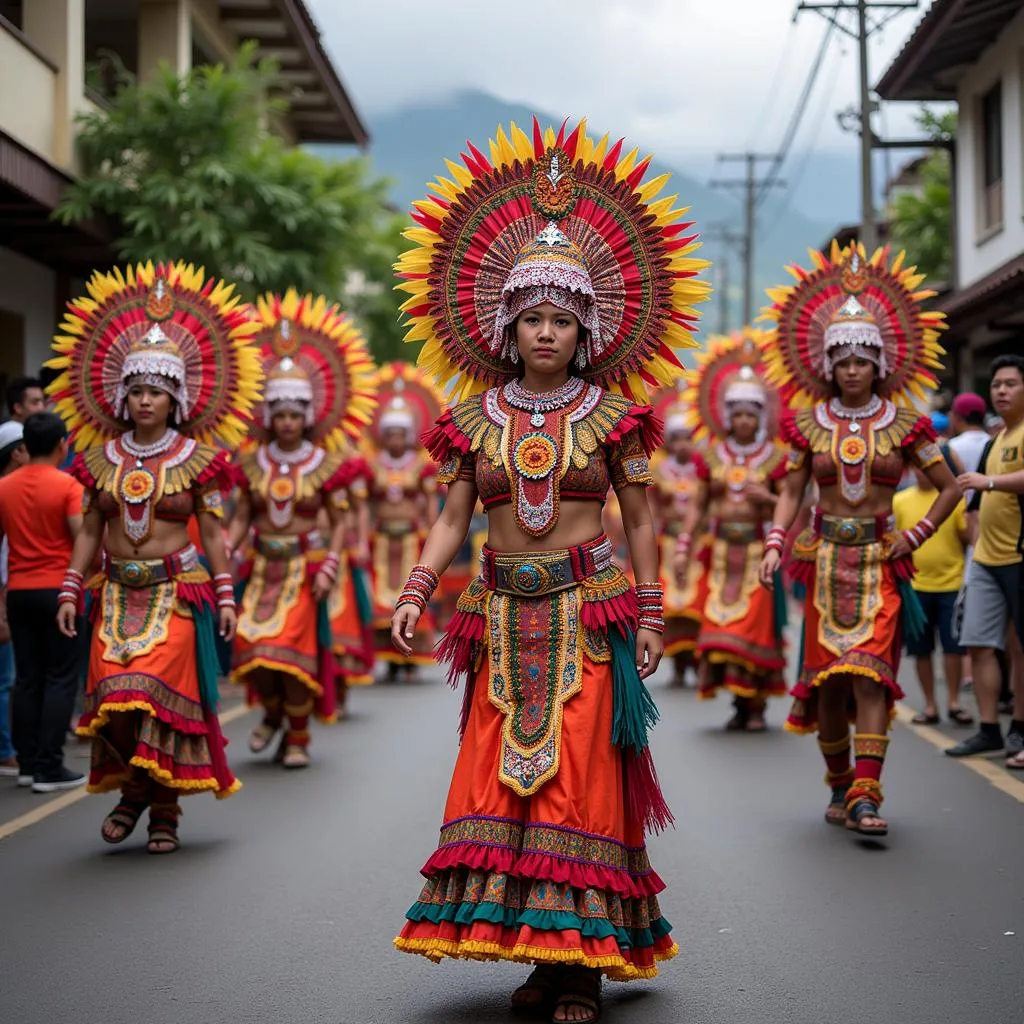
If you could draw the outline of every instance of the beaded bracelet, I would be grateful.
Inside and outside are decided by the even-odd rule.
[[[781,526],[773,525],[765,538],[764,547],[765,552],[774,551],[780,553],[783,551],[785,542],[786,532]]]
[[[638,625],[642,628],[661,633],[665,631],[665,623],[663,611],[663,586],[659,583],[638,583],[635,587],[638,609]]]
[[[438,573],[427,565],[419,564],[412,568],[409,578],[406,583],[396,602],[396,608],[405,603],[413,604],[423,611],[429,602],[440,581]]]
[[[936,527],[929,518],[924,517],[913,527],[907,530],[903,531],[903,535],[906,539],[911,549],[916,550],[936,532]]]
[[[84,575],[80,572],[68,567],[58,595],[58,604],[69,603],[80,606],[82,599],[84,587]]]

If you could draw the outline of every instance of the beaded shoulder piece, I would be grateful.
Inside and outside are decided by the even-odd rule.
[[[769,439],[759,447],[742,458],[742,462],[727,447],[724,441],[716,442],[704,453],[710,475],[720,477],[723,473],[727,474],[730,468],[741,464],[745,466],[748,473],[757,473],[767,479],[774,479],[783,474],[788,454],[785,447]]]
[[[321,492],[329,494],[350,485],[358,467],[345,452],[331,452],[310,443],[306,449],[300,449],[295,459],[279,460],[274,458],[268,445],[253,446],[240,457],[237,464],[239,484],[251,494],[259,494],[266,502],[268,518],[277,529],[286,529],[293,519],[297,503],[312,501]]]
[[[177,434],[172,444],[165,451],[151,455],[129,450],[120,437],[90,448],[77,457],[71,468],[72,475],[88,488],[111,495],[120,507],[125,534],[135,543],[144,543],[151,535],[155,508],[162,499],[215,482],[222,488],[229,488],[232,478],[227,453]]]
[[[506,384],[467,399],[442,414],[434,428],[422,437],[426,448],[441,467],[441,478],[451,477],[454,464],[469,453],[486,458],[495,466],[503,466],[510,480],[517,523],[528,535],[540,537],[551,531],[558,520],[559,483],[570,467],[583,470],[600,448],[610,446],[635,433],[647,456],[656,450],[661,440],[661,427],[650,406],[637,406],[623,396],[607,392],[597,385],[587,384],[580,389],[578,396],[562,408],[540,413],[514,407],[505,397]]]
[[[892,401],[884,401],[880,412],[871,420],[862,421],[871,429],[874,439],[874,452],[883,457],[895,450],[912,448],[919,443],[934,441],[936,436],[930,420],[911,408],[896,406]],[[785,417],[782,426],[782,437],[794,448],[814,454],[831,453],[834,434],[840,423],[829,412],[828,403],[820,402],[811,408],[801,409]]]

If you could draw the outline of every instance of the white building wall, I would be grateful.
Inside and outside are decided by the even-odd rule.
[[[1024,15],[1024,11],[1010,25],[995,44],[982,55],[961,81],[958,94],[959,114],[957,169],[958,234],[959,241],[958,284],[962,290],[1024,252],[1024,69]],[[981,99],[998,81],[1002,83],[1003,145],[1003,222],[1001,228],[986,233],[981,230],[982,180],[980,106]]]
[[[0,309],[20,315],[24,320],[24,346],[22,367],[26,374],[35,374],[51,355],[51,343],[57,326],[55,322],[56,304],[56,276],[52,269],[0,246]]]

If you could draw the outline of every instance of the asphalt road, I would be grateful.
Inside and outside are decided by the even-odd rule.
[[[456,1024],[507,1020],[506,997],[526,971],[515,965],[447,962],[439,966],[395,952],[390,941],[420,886],[418,869],[433,848],[455,747],[459,700],[435,677],[414,687],[379,686],[354,693],[352,720],[314,733],[314,767],[290,775],[248,754],[244,739],[254,719],[245,715],[228,726],[233,765],[247,788],[226,803],[200,796],[186,800],[180,853],[162,859],[145,854],[143,829],[119,848],[102,844],[98,826],[113,797],[84,798],[0,840],[0,1020],[5,1024],[378,1024]],[[614,1021],[789,1024],[922,1022],[948,1024],[1019,1020],[1024,989],[1024,804],[898,725],[886,777],[891,834],[884,844],[862,842],[821,822],[827,796],[815,744],[778,731],[752,736],[723,734],[727,703],[698,704],[691,692],[669,690],[654,684],[664,717],[654,736],[660,774],[679,826],[651,843],[653,863],[669,884],[662,903],[683,951],[654,982],[608,986],[606,1019]],[[0,779],[0,827],[46,801]],[[776,725],[784,715],[781,701],[770,710]]]

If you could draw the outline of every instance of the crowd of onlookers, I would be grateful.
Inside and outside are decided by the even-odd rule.
[[[973,689],[980,721],[977,730],[946,752],[953,757],[1006,751],[1008,768],[1024,770],[1024,565],[1024,357],[1007,355],[993,361],[989,400],[967,392],[950,398],[931,414],[942,452],[964,495],[959,507],[935,534],[914,553],[916,590],[927,625],[922,635],[907,639],[907,653],[915,662],[925,704],[913,722],[924,726],[941,722],[933,655],[939,645],[946,695],[945,710],[950,722],[970,728],[976,719],[961,703],[962,692]],[[8,384],[5,396],[9,419],[0,424],[0,699],[0,774],[42,793],[83,784],[84,776],[64,766],[63,746],[81,682],[84,653],[79,642],[63,637],[55,627],[57,595],[81,518],[81,487],[61,470],[68,458],[65,430],[59,417],[47,410],[42,381],[22,377]],[[925,517],[937,493],[925,474],[915,470],[895,497],[897,529],[908,529]],[[1009,728],[1004,736],[999,714],[1010,714]]]
[[[960,704],[961,689],[973,688],[980,720],[977,731],[946,751],[955,757],[1006,751],[1008,768],[1024,771],[1024,620],[1024,567],[1024,356],[1006,355],[993,361],[990,386],[991,414],[984,397],[969,392],[955,396],[947,408],[932,413],[941,449],[963,492],[963,501],[941,528],[914,553],[916,572],[914,583],[928,625],[923,635],[907,639],[907,654],[914,657],[925,703],[914,723],[937,724],[940,720],[933,659],[936,641],[941,649],[949,720],[969,727],[975,720]],[[936,493],[923,473],[914,470],[912,484],[899,492],[894,503],[898,530],[911,527],[927,514]],[[1004,736],[999,713],[1010,714],[1009,728]]]

